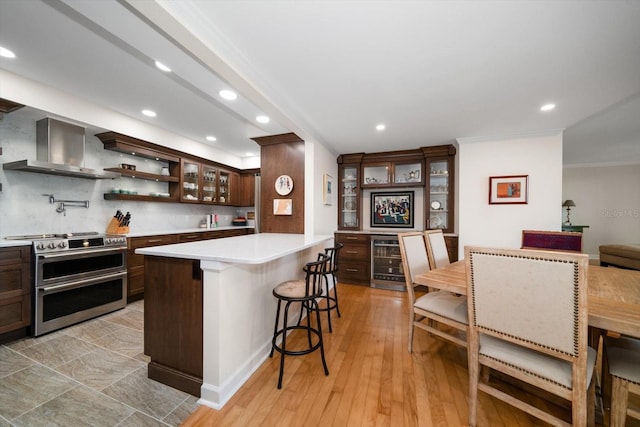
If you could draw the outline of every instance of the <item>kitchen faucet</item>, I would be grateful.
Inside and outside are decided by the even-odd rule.
[[[78,200],[64,200],[58,199],[56,200],[53,194],[43,194],[43,196],[48,197],[50,204],[59,203],[59,205],[56,209],[56,212],[63,213],[66,217],[66,206],[75,206],[80,207],[89,208],[89,200],[80,201]]]

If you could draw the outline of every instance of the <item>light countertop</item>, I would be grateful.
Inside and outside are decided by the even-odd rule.
[[[134,252],[138,254],[166,257],[245,264],[262,264],[302,250],[334,238],[332,235],[321,235],[307,236],[300,234],[274,233],[261,233],[220,239],[216,239],[143,248],[138,249]]]
[[[32,240],[7,240],[3,239],[1,240],[0,241],[0,248],[7,247],[23,246],[27,246],[32,244]]]
[[[124,236],[128,237],[141,237],[159,235],[177,234],[188,233],[200,232],[219,231],[227,230],[246,229],[254,229],[254,226],[233,226],[224,226],[212,228],[197,228],[181,229],[165,230],[143,231],[139,232],[129,233]]]

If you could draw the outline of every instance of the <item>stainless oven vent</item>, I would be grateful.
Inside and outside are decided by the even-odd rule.
[[[100,170],[96,170],[84,167],[85,141],[85,129],[76,125],[51,118],[47,118],[37,121],[36,160],[23,160],[3,164],[3,170],[19,170],[56,175],[68,176],[91,179],[109,179],[118,178],[121,174]]]

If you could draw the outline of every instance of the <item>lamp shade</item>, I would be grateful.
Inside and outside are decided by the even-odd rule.
[[[567,201],[566,199],[562,205],[564,207],[574,207],[576,206],[573,200],[568,199]]]

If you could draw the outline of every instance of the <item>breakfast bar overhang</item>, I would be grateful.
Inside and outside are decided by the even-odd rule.
[[[286,280],[303,278],[302,266],[331,244],[332,236],[277,233],[262,233],[243,236],[138,249],[136,253],[145,255],[145,354],[151,358],[148,369],[149,377],[174,387],[200,396],[199,403],[217,409],[222,407],[269,355],[277,304],[271,292],[277,284]]]

